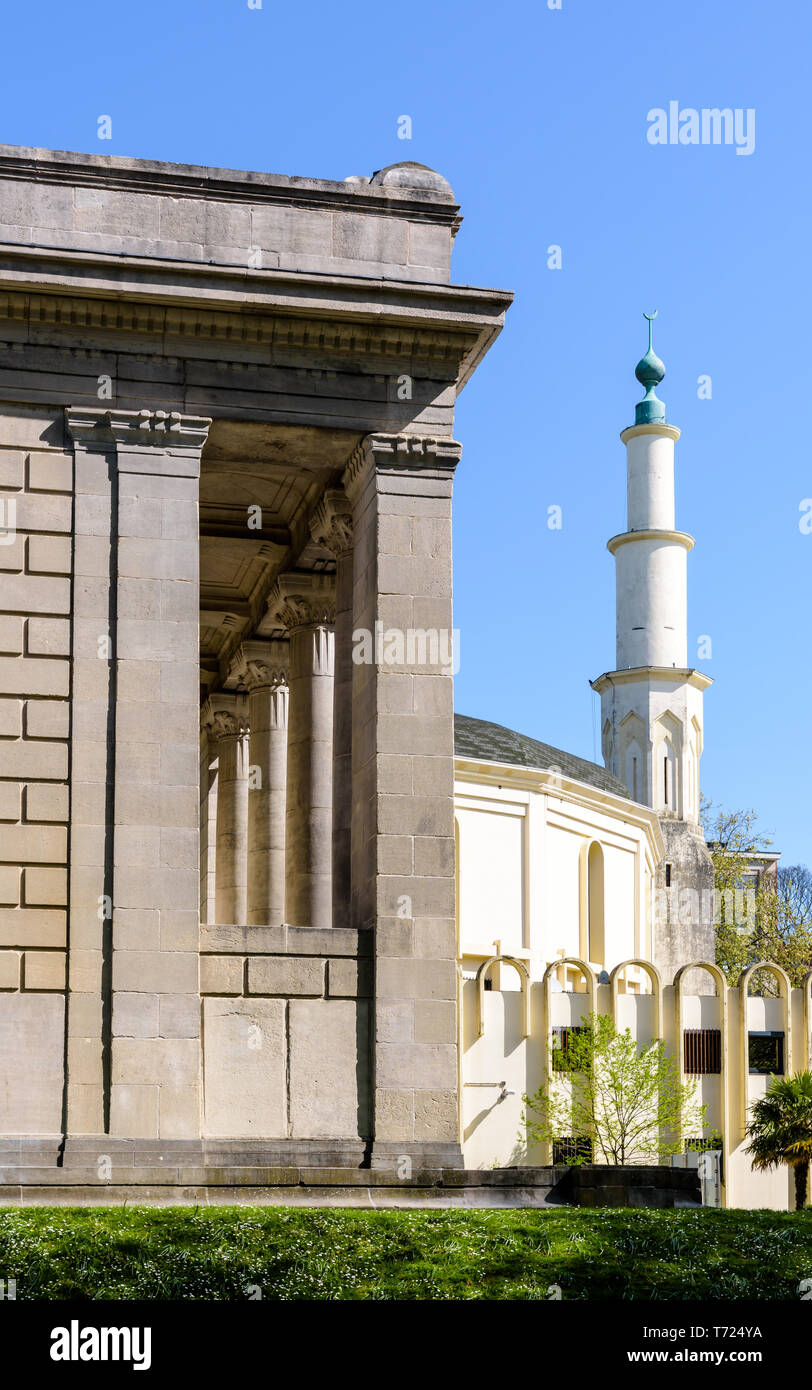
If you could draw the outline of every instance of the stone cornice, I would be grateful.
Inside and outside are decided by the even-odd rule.
[[[250,691],[265,688],[278,688],[288,685],[290,652],[289,643],[282,638],[265,641],[253,639],[242,644],[237,650],[230,664],[230,673],[240,684]]]
[[[592,689],[601,694],[607,689],[617,685],[656,681],[678,685],[689,685],[702,692],[713,683],[712,678],[694,668],[683,668],[647,666],[638,668],[630,668],[604,673],[590,683]]]
[[[261,172],[202,166],[0,144],[0,178],[109,189],[165,197],[187,197],[206,200],[278,205],[359,213],[376,213],[449,224],[455,228],[462,218],[452,193],[434,189],[304,178]]]
[[[41,342],[51,328],[57,341],[67,333],[79,335],[84,348],[87,333],[106,332],[123,344],[131,333],[140,340],[135,351],[144,353],[144,337],[153,337],[160,355],[203,356],[192,348],[196,342],[222,343],[224,347],[267,347],[275,360],[283,361],[288,353],[316,352],[322,362],[364,359],[403,367],[405,363],[463,386],[500,331],[511,296],[503,292],[452,286],[265,270],[152,260],[5,244],[0,247],[0,320],[27,325]]]
[[[353,547],[352,507],[349,499],[341,489],[330,488],[326,490],[310,518],[310,530],[312,538],[338,558],[349,553]]]
[[[212,738],[239,737],[248,732],[247,703],[244,696],[230,692],[218,691],[208,697],[201,710],[201,726],[207,729]]]
[[[652,541],[669,542],[683,546],[689,552],[695,544],[694,538],[688,534],[677,530],[663,529],[640,529],[617,534],[607,542],[607,548],[613,556],[621,546],[637,541]]]
[[[206,441],[211,421],[208,417],[185,415],[175,412],[142,410],[138,411],[87,407],[67,407],[64,412],[67,429],[75,444],[88,449],[136,451],[157,449],[163,452],[183,451],[199,455]]]
[[[397,473],[409,470],[433,473],[447,478],[452,476],[461,456],[462,446],[454,440],[433,436],[375,433],[365,437],[352,454],[343,475],[344,489],[351,500],[355,500],[361,489],[368,472],[372,469],[386,473]]]
[[[627,443],[632,439],[638,436],[649,434],[668,438],[677,443],[682,433],[679,428],[664,422],[659,423],[646,423],[627,427],[619,434],[622,442]]]
[[[292,632],[298,628],[331,625],[335,620],[336,593],[334,576],[310,572],[290,572],[279,576],[268,596],[267,608],[269,614],[285,631]]]

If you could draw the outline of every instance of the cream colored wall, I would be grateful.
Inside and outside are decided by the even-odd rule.
[[[455,803],[458,843],[458,910],[461,953],[468,973],[495,951],[498,940],[502,954],[514,954],[529,963],[531,976],[540,979],[548,963],[562,955],[581,956],[586,857],[591,842],[598,841],[604,853],[605,959],[594,964],[609,969],[620,961],[634,957],[649,940],[648,913],[659,833],[653,813],[563,777],[506,768],[479,776],[458,764]]]
[[[528,802],[506,800],[497,796],[458,798],[456,809],[460,854],[459,915],[465,946],[492,954],[495,940],[500,940],[502,952],[525,948],[527,829]]]
[[[577,958],[580,954],[580,858],[582,850],[588,845],[590,839],[575,827],[564,828],[560,823],[547,824],[547,859],[545,879],[544,916],[540,921],[537,917],[531,925],[532,947],[546,964],[561,953]]]
[[[466,980],[462,987],[462,1138],[466,1167],[535,1165],[550,1162],[540,1146],[523,1142],[522,1096],[535,1094],[545,1079],[547,1028],[577,1024],[593,1006],[589,994],[552,989],[545,1005],[545,985],[538,981],[530,984],[530,1037],[523,1037],[522,997],[511,978],[509,990],[500,989],[498,981],[481,996],[484,1007],[483,1030],[480,1036],[479,991],[475,979]],[[720,1074],[697,1077],[699,1101],[707,1105],[706,1133],[725,1130],[725,1109],[728,1115],[724,1205],[732,1207],[794,1209],[794,1187],[791,1173],[782,1168],[766,1173],[754,1172],[746,1155],[740,1090],[744,1052],[739,1020],[739,989],[728,989],[728,1038],[722,1049],[727,1061],[726,1084],[728,1103],[725,1108]],[[616,1022],[644,1044],[657,1035],[657,1008],[654,994],[621,994],[617,996]],[[717,996],[683,996],[682,1028],[722,1027],[722,1001]],[[786,1011],[783,999],[757,997],[748,999],[748,1031],[786,1030]],[[663,988],[663,1034],[668,1051],[678,1055],[675,988],[669,985]],[[808,1065],[802,1029],[793,1029],[787,1070],[798,1070]],[[747,1107],[767,1090],[770,1078],[747,1074]],[[612,1004],[610,986],[597,987],[596,1011],[611,1014]],[[802,991],[792,990],[791,1015],[795,1022],[801,1017]],[[516,971],[504,964],[500,968],[504,984]]]

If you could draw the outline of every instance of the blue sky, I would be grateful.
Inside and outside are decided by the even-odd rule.
[[[669,370],[660,393],[684,435],[677,448],[677,524],[697,537],[689,562],[689,652],[703,633],[712,637],[712,659],[699,663],[716,681],[707,697],[703,789],[715,802],[754,807],[787,862],[812,860],[812,812],[807,792],[812,656],[808,625],[812,537],[799,530],[799,503],[812,495],[812,467],[807,428],[810,216],[808,56],[812,38],[812,9],[800,0],[763,1],[590,0],[520,3],[307,4],[250,9],[245,0],[142,0],[128,7],[44,0],[4,13],[5,74],[0,92],[0,141],[338,179],[407,158],[427,163],[449,178],[465,213],[452,264],[456,282],[511,288],[517,294],[505,331],[460,400],[456,433],[465,446],[456,488],[455,617],[463,647],[456,708],[503,723],[584,756],[595,757],[593,701],[587,680],[614,666],[614,573],[604,541],[624,527],[625,452],[618,438],[640,394],[632,369],[646,346],[642,310],[659,309],[655,343]],[[647,112],[674,99],[683,107],[755,108],[756,150],[740,157],[734,147],[651,146],[646,140]],[[563,507],[563,530],[547,530],[547,507]],[[113,140],[97,140],[97,118],[112,115]],[[412,141],[397,139],[398,116],[412,116]],[[550,244],[562,246],[562,270],[546,269]],[[701,373],[712,378],[712,400],[696,396]]]

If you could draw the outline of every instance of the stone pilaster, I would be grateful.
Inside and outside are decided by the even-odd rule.
[[[210,696],[203,708],[202,721],[216,743],[218,759],[216,830],[215,891],[215,921],[221,924],[245,924],[247,909],[248,792],[248,771],[249,751],[247,705],[245,697],[226,692],[219,692]]]
[[[333,725],[332,877],[333,927],[348,927],[351,920],[352,705],[353,555],[352,507],[345,493],[339,489],[327,489],[311,520],[311,533],[314,539],[332,553],[336,563],[335,661]]]
[[[451,541],[451,486],[461,447],[452,440],[372,434],[361,443],[345,471],[344,486],[353,506],[354,552],[353,639],[360,660],[354,654],[352,755],[353,771],[352,874],[353,926],[374,930],[374,990],[372,1034],[374,1128],[373,1167],[389,1167],[396,1155],[414,1155],[414,1160],[460,1166],[457,1052],[457,992],[453,811],[453,655]]]
[[[282,575],[269,597],[268,610],[290,637],[290,700],[287,757],[286,848],[286,921],[293,926],[330,927],[332,922],[332,752],[335,593],[333,577],[307,573]]]
[[[197,717],[199,592],[198,490],[201,454],[210,420],[171,413],[69,408],[65,415],[82,481],[76,528],[86,582],[75,618],[74,761],[77,830],[76,869],[75,935],[71,927],[68,1131],[140,1137],[189,1138],[200,1133],[199,948],[199,730]],[[95,886],[100,886],[96,927],[90,921]],[[100,756],[91,758],[94,740]]]
[[[285,641],[254,641],[245,642],[237,653],[231,669],[248,692],[249,754],[247,856],[247,924],[280,926],[284,920],[285,892],[285,822],[289,681],[289,643]]]

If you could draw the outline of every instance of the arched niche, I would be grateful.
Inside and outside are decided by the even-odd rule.
[[[522,998],[523,1038],[529,1038],[531,1029],[530,990],[530,981],[528,969],[524,963],[513,957],[506,955],[494,955],[480,965],[476,975],[478,1008],[478,1037],[484,1036],[485,1018],[484,996],[485,992],[485,983],[488,972],[495,963],[513,965],[519,975]]]
[[[647,760],[648,738],[645,724],[637,713],[630,711],[621,722],[619,733],[620,746],[619,773],[621,779],[627,787],[633,799],[639,802],[646,802],[648,793],[648,771]]]
[[[628,966],[641,967],[648,976],[652,986],[652,993],[655,1001],[656,1039],[661,1041],[664,1035],[663,1024],[663,1008],[662,979],[659,971],[653,963],[642,959],[635,958],[626,960],[616,965],[610,973],[609,981],[611,993],[611,1007],[613,1024],[617,1029],[618,1023],[618,1012],[617,1007],[619,979],[621,974]]]
[[[804,977],[802,983],[802,1013],[804,1032],[804,1056],[803,1060],[804,1068],[808,1070],[812,1069],[812,969]]]
[[[738,981],[741,1054],[740,1120],[742,1137],[744,1137],[747,1122],[749,1062],[748,989],[752,976],[759,971],[769,971],[777,981],[783,1004],[784,1044],[784,1075],[791,1075],[792,1067],[791,1005],[791,982],[785,970],[773,962],[759,961],[742,971]]]
[[[587,962],[579,958],[565,957],[548,965],[542,977],[542,993],[547,1074],[552,1075],[552,1040],[551,1036],[552,1020],[551,998],[553,976],[563,966],[572,966],[579,969],[586,982],[589,1002],[588,1013],[595,1013],[597,1008],[597,977],[595,972]]]
[[[684,1083],[686,1076],[684,1068],[685,1052],[683,1032],[683,1005],[685,977],[694,969],[706,971],[714,981],[716,997],[720,1000],[720,1029],[721,1039],[720,1088],[722,1147],[722,1167],[726,1183],[728,1170],[730,1097],[728,1091],[729,1060],[728,1056],[729,1040],[728,1017],[728,982],[721,968],[713,962],[699,961],[683,965],[677,971],[673,980],[675,1005],[675,1040],[680,1082]]]
[[[663,712],[656,720],[654,730],[654,760],[652,782],[654,808],[670,816],[680,816],[682,812],[682,761],[684,756],[682,724],[670,709]]]
[[[587,960],[601,967],[605,966],[605,870],[603,846],[596,839],[584,842],[581,848],[579,868],[580,906],[579,916],[580,922],[579,943],[582,956]]]

